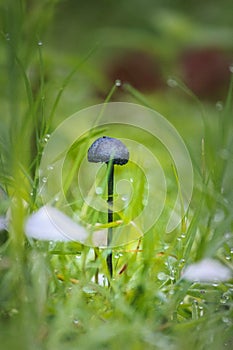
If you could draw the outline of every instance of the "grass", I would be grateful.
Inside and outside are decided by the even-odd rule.
[[[79,83],[73,80],[77,73],[84,74],[92,53],[88,54],[77,63],[72,62],[70,72],[62,72],[56,87],[46,74],[54,60],[53,55],[46,56],[46,48],[33,42],[36,33],[41,33],[52,18],[56,1],[53,1],[46,17],[43,13],[43,7],[35,9],[28,25],[33,31],[22,46],[22,40],[27,12],[22,1],[21,6],[5,5],[0,7],[5,19],[2,31],[0,57],[6,73],[1,76],[1,85],[7,86],[1,98],[0,163],[0,213],[11,215],[6,238],[1,231],[0,261],[0,341],[2,349],[89,349],[187,349],[231,349],[233,341],[233,282],[208,284],[192,283],[181,279],[182,269],[188,264],[205,257],[214,257],[232,270],[233,249],[232,216],[233,193],[232,188],[232,132],[233,84],[232,75],[228,94],[220,110],[208,104],[200,104],[181,83],[163,96],[143,96],[128,85],[124,89],[124,99],[140,104],[149,104],[168,116],[184,139],[191,155],[194,172],[194,191],[190,206],[180,226],[170,234],[165,233],[166,221],[177,191],[177,178],[170,159],[163,157],[166,153],[159,143],[153,150],[160,161],[166,176],[168,193],[162,218],[140,240],[113,249],[114,277],[108,289],[106,278],[103,285],[96,280],[108,275],[106,263],[107,250],[87,247],[75,242],[64,243],[33,241],[25,238],[24,223],[27,216],[42,205],[39,193],[39,167],[42,155],[50,134],[59,123],[64,106],[59,111],[59,103],[63,102],[68,111],[69,97],[67,92],[70,84],[79,89]],[[73,210],[82,220],[93,224],[100,223],[107,228],[105,217],[89,207],[85,207],[77,187],[76,174],[92,138],[103,134],[98,128],[95,135],[88,135],[70,149],[63,168],[63,177],[67,200]],[[120,219],[130,220],[135,212],[143,208],[143,200],[146,194],[145,178],[140,170],[131,164],[122,172],[115,170],[118,179],[125,176],[141,186],[133,187],[133,206],[122,211]],[[114,87],[106,98],[110,102],[116,92]],[[154,188],[151,193],[157,201],[158,189]],[[128,137],[130,130],[122,130],[122,137]],[[11,20],[7,24],[6,10],[12,15]],[[60,208],[66,211],[62,203],[57,203]],[[151,145],[148,137],[146,147]],[[106,129],[112,133],[120,131]],[[189,118],[187,126],[187,115],[193,115]],[[93,104],[91,98],[87,104]],[[146,138],[142,133],[141,140]]]

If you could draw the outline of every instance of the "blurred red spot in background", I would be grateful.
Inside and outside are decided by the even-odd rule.
[[[184,52],[180,60],[183,77],[185,83],[194,93],[200,97],[215,98],[220,94],[227,89],[230,78],[229,66],[231,62],[229,55],[222,51],[214,48],[205,48],[203,49],[195,49]]]
[[[137,89],[144,92],[151,92],[165,86],[162,78],[160,66],[153,55],[140,51],[130,51],[132,52],[125,53],[117,59],[112,61],[111,62],[108,67],[106,73],[108,79],[111,83],[117,79],[119,79],[124,83],[128,83]]]

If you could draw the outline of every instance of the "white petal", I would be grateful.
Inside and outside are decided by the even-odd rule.
[[[25,225],[25,232],[27,236],[33,238],[41,240],[66,241],[77,241],[81,243],[84,243],[88,236],[88,232],[81,226],[75,222],[70,218],[66,215],[57,209],[48,205],[41,208],[27,219]]]
[[[46,205],[41,208],[27,219],[25,225],[25,230],[26,236],[32,238],[40,240],[59,241],[67,242],[68,241],[75,241],[92,246],[105,247],[107,246],[107,230],[103,230],[95,231],[91,234],[86,231],[84,227],[81,226],[74,221],[69,217],[59,210],[53,207]]]
[[[187,280],[194,282],[194,281],[205,282],[213,282],[217,281],[222,282],[226,281],[232,278],[232,274],[230,269],[216,260],[207,258],[202,260],[201,261],[188,266],[184,271],[183,276],[181,276]]]

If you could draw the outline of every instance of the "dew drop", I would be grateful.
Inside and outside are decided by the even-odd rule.
[[[40,40],[38,43],[38,46],[42,46],[43,44],[42,40],[41,42]]]
[[[228,317],[223,316],[222,319],[223,322],[226,323],[230,323],[230,321]]]
[[[229,67],[230,72],[233,73],[233,62]]]
[[[43,183],[47,183],[47,178],[45,177],[43,177],[42,180]]]
[[[92,288],[90,287],[92,286],[84,286],[83,289],[84,293],[89,294],[95,294],[96,292],[96,290]]]
[[[55,168],[51,165],[48,165],[47,168],[47,170],[51,171]]]
[[[73,322],[76,326],[77,325],[79,324],[79,320],[75,319],[74,318]]]
[[[121,197],[122,201],[127,201],[128,200],[128,196],[126,195],[124,195]]]
[[[163,272],[159,272],[157,276],[157,277],[160,281],[164,281],[167,280],[167,275]]]
[[[167,85],[172,88],[179,86],[178,85],[177,81],[175,79],[171,78],[170,77],[167,81]]]
[[[227,255],[226,254],[225,258],[227,261],[231,260],[231,256]]]
[[[230,253],[233,254],[233,248],[230,248]]]
[[[218,111],[222,111],[223,109],[223,105],[222,101],[218,101],[215,106]]]
[[[49,136],[48,138],[46,134],[41,140],[41,143],[44,144],[48,142],[49,138]]]
[[[215,282],[213,283],[212,284],[213,287],[218,287],[219,285],[219,283],[217,282]]]
[[[59,201],[59,195],[57,195],[56,197],[55,195],[54,201],[57,202]]]
[[[5,35],[6,40],[9,41],[10,41],[10,35],[11,34],[7,33]]]
[[[186,237],[185,234],[186,233],[182,233],[180,237],[183,239]]]
[[[223,293],[220,299],[220,303],[222,304],[226,304],[229,299],[229,295],[227,293]]]
[[[203,306],[199,306],[199,314],[201,318],[204,314],[204,310]]]
[[[130,178],[130,182],[133,183],[134,181],[134,179],[132,178]]]
[[[122,83],[120,79],[117,79],[115,82],[115,86],[117,87],[121,87]]]
[[[185,261],[185,259],[180,259],[179,263],[179,267],[182,267],[184,265]]]
[[[148,202],[148,201],[147,197],[146,199],[143,199],[142,202],[143,206],[147,206]]]
[[[224,238],[227,240],[230,240],[233,236],[232,232],[227,232],[224,234]]]
[[[49,241],[49,246],[50,248],[54,248],[55,244],[55,242],[53,241]]]
[[[103,188],[101,187],[96,187],[96,190],[95,191],[97,195],[101,195],[103,192]]]

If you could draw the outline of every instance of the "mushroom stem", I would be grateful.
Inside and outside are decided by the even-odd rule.
[[[129,152],[126,146],[119,140],[111,137],[104,136],[99,138],[92,144],[88,150],[88,162],[98,163],[99,162],[107,164],[107,169],[108,173],[107,177],[108,187],[108,196],[107,200],[108,210],[108,223],[112,223],[114,211],[113,210],[113,201],[114,179],[114,165],[123,165],[127,163],[129,159]],[[113,275],[112,254],[111,248],[113,235],[113,228],[109,226],[108,230],[107,243],[108,248],[109,247],[110,251],[106,259],[110,277]]]
[[[114,222],[113,221],[113,200],[114,180],[114,165],[112,161],[111,161],[107,163],[108,175],[108,179],[107,177],[108,183],[108,197],[107,201],[108,205],[108,223]],[[113,274],[112,257],[112,252],[110,252],[107,257],[107,264],[110,276],[111,278]],[[112,241],[112,227],[109,227],[108,230],[107,245],[110,246]]]

